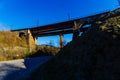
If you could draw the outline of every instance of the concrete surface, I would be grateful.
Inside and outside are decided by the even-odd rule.
[[[44,63],[52,58],[51,56],[45,56],[43,57],[34,58],[22,59],[16,60],[6,61],[0,62],[0,80],[20,80],[24,77],[30,76],[28,75]]]

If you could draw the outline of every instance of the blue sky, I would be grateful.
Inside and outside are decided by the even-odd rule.
[[[116,0],[0,0],[0,30],[13,29],[20,29],[25,28],[34,27],[38,25],[42,25],[54,23],[64,21],[69,19],[68,17],[68,13],[70,15],[70,19],[72,19],[86,16],[107,11],[110,11],[115,9],[118,8],[118,1]],[[51,40],[55,42],[56,44],[59,39],[59,36],[55,36],[51,37],[44,37],[38,38],[38,44],[42,44],[49,43],[49,40]],[[66,41],[70,41],[71,39],[71,35],[65,35],[65,39]]]

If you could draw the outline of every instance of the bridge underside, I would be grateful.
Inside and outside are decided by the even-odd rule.
[[[42,26],[34,27],[35,28],[30,28],[30,30],[33,36],[38,37],[50,36],[64,34],[68,34],[76,32],[75,31],[75,30],[80,29],[80,32],[84,32],[87,28],[85,28],[82,26],[89,24],[94,24],[95,22],[104,20],[111,17],[115,16],[117,15],[112,14],[114,15],[107,15],[111,12],[105,12],[103,13],[97,14],[95,15],[82,18],[71,20],[58,23],[51,24]]]

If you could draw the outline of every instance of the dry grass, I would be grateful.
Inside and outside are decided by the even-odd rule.
[[[27,47],[26,42],[25,41],[18,37],[13,33],[9,31],[0,31],[0,47],[12,47],[16,46]]]
[[[54,56],[60,51],[60,48],[52,46],[38,46],[37,49],[37,51],[42,51],[43,53],[47,53]]]
[[[29,51],[25,38],[21,38],[17,36],[13,33],[9,31],[0,31],[0,61],[9,60],[24,58],[33,57],[46,56],[50,55],[54,56],[58,53],[60,49],[56,47],[50,46],[37,46],[37,49],[33,51],[35,52],[33,52],[29,53]]]
[[[7,60],[16,59],[20,58],[24,58],[25,56],[28,52],[27,45],[26,41],[22,39],[19,37],[18,37],[13,33],[9,31],[0,31],[0,61]]]
[[[43,45],[39,45],[39,47],[38,45],[36,51],[26,56],[27,57],[34,57],[47,56],[55,56],[57,53],[58,55],[58,53],[60,50],[60,48],[52,46],[48,46],[44,45],[43,47]]]

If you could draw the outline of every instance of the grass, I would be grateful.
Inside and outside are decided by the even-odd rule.
[[[57,55],[57,54],[60,50],[60,48],[52,46],[46,45],[38,45],[35,52],[31,52],[33,53],[27,55],[26,57],[34,57],[47,56],[53,56]]]
[[[11,60],[15,59],[24,58],[25,56],[28,52],[27,45],[26,41],[17,36],[13,33],[9,31],[0,31],[0,61],[6,60],[10,60],[13,59]]]
[[[5,47],[11,47],[9,48],[16,46],[27,47],[26,43],[27,42],[21,39],[21,38],[17,36],[13,33],[9,31],[0,31],[0,48]]]
[[[0,31],[0,61],[11,60],[18,59],[22,59],[32,57],[30,58],[34,57],[47,56],[54,56],[58,53],[60,49],[56,47],[52,46],[48,46],[44,45],[45,46],[41,45],[43,46],[37,46],[37,48],[32,51],[35,51],[30,53],[28,48],[27,43],[24,37],[15,36],[17,35],[12,32],[8,31]]]

